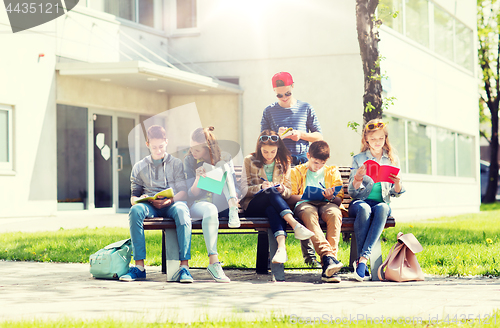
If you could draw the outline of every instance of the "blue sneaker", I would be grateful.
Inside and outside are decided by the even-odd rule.
[[[172,276],[173,281],[177,281],[183,283],[191,283],[194,281],[193,278],[190,273],[189,270],[184,267],[182,267],[174,274],[173,278]]]
[[[362,282],[364,279],[366,271],[367,270],[366,263],[359,262],[359,260],[357,260],[353,263],[354,273],[354,278],[358,281]]]
[[[123,275],[119,278],[119,280],[128,282],[138,280],[145,280],[146,278],[146,272],[145,268],[144,271],[139,270],[137,267],[131,267],[128,272],[127,274]]]

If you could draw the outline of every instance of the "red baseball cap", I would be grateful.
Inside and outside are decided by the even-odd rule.
[[[284,86],[288,86],[293,84],[294,83],[292,77],[290,73],[286,72],[279,72],[274,75],[272,79],[273,88]]]

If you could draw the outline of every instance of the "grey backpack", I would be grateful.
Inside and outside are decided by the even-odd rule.
[[[90,272],[92,277],[106,279],[117,279],[128,272],[131,259],[132,248],[131,243],[131,239],[125,239],[108,245],[90,256]]]

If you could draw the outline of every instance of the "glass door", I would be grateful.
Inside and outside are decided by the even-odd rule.
[[[128,212],[130,205],[130,176],[133,165],[137,162],[139,153],[136,149],[138,144],[136,134],[131,134],[138,121],[138,115],[101,110],[89,110],[89,133],[93,142],[89,142],[89,175],[89,209],[102,209],[109,213],[120,212]]]
[[[112,157],[115,156],[113,144],[113,128],[112,124],[113,118],[111,115],[106,115],[94,113],[93,118],[93,176],[94,188],[93,192],[94,208],[108,208],[113,207],[113,162]]]
[[[117,116],[117,140],[116,144],[117,152],[117,193],[116,203],[118,204],[118,212],[128,212],[131,206],[130,199],[131,195],[130,182],[130,177],[133,165],[137,162],[136,155],[137,153],[135,149],[137,143],[134,135],[129,138],[129,134],[133,131],[136,124],[136,118],[123,117]]]

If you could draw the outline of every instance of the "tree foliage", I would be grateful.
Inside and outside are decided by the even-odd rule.
[[[498,131],[498,120],[500,85],[499,81],[500,71],[500,10],[498,0],[477,0],[478,16],[478,35],[479,45],[478,54],[482,77],[482,90],[479,102],[480,118],[485,121],[484,109],[488,109],[491,123],[491,132],[489,137],[485,131],[481,131],[481,135],[489,141],[490,159],[490,164],[488,184],[486,194],[482,201],[485,203],[491,203],[496,201],[496,194],[498,186],[498,172],[499,168],[498,159],[498,150],[499,146]]]

